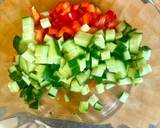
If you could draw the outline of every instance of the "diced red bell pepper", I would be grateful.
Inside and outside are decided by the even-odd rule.
[[[73,4],[72,6],[72,10],[78,10],[80,6],[79,4]]]
[[[75,33],[79,31],[81,27],[81,25],[78,21],[74,21],[72,24],[71,28],[73,29]]]
[[[32,11],[32,15],[34,19],[35,23],[38,23],[40,19],[40,15],[37,10],[36,10],[34,6],[32,6],[31,11]]]
[[[64,33],[66,33],[72,36],[74,34],[73,30],[70,30],[72,29],[66,26],[63,26],[60,30],[56,36],[59,37],[63,36]]]
[[[96,11],[96,9],[94,5],[93,4],[89,4],[87,8],[87,11],[90,12],[95,13]]]
[[[109,10],[105,13],[106,19],[107,22],[111,22],[111,21],[116,19],[117,17],[115,13],[113,11]]]
[[[37,42],[39,43],[43,43],[44,33],[45,35],[45,30],[42,28],[38,29],[36,31],[36,37],[35,37]]]
[[[50,27],[48,30],[48,34],[51,35],[56,35],[58,33],[58,29],[54,27]]]

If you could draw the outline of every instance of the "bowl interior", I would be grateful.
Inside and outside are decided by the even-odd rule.
[[[75,110],[77,106],[76,97],[74,102],[68,105],[64,104],[61,99],[56,101],[45,98],[41,98],[45,105],[41,107],[39,111],[34,111],[28,108],[28,107],[23,100],[19,98],[18,94],[10,94],[7,85],[10,80],[8,76],[8,69],[12,62],[15,52],[12,46],[12,41],[14,36],[21,33],[21,17],[28,15],[30,15],[29,7],[33,5],[40,11],[45,11],[54,7],[60,0],[44,0],[46,1],[40,0],[23,0],[23,2],[20,0],[7,0],[0,4],[0,41],[1,45],[0,50],[0,64],[1,68],[0,73],[0,79],[1,83],[0,88],[0,96],[3,98],[0,98],[0,106],[6,106],[7,108],[8,115],[17,112],[24,111],[31,112],[37,114],[41,116],[48,117],[50,116],[50,110],[54,113],[53,117],[55,118],[76,120],[79,121],[95,122],[99,122],[105,119],[111,115],[121,104],[116,100],[115,96],[119,95],[120,90],[129,88],[117,88],[107,92],[102,96],[100,96],[102,101],[106,103],[106,109],[101,113],[94,113],[91,109],[90,114],[74,114],[72,110]],[[149,5],[145,5],[139,0],[130,1],[126,0],[90,0],[94,3],[102,9],[102,10],[113,9],[121,19],[124,19],[144,33],[143,45],[147,45],[152,48],[152,57],[149,63],[153,66],[153,73],[147,76],[144,81],[143,85],[150,83],[154,81],[153,86],[158,84],[158,74],[160,62],[156,59],[160,57],[160,37],[159,39],[160,31],[160,25],[159,23],[160,19],[159,15],[153,7]],[[76,0],[78,1],[70,0],[74,3],[81,2],[81,0]],[[63,94],[65,90],[61,90],[61,94]]]

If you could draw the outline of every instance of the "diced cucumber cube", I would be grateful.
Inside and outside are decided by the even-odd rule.
[[[80,71],[82,72],[86,67],[86,59],[85,58],[83,59],[78,59],[78,63],[80,67]]]
[[[117,40],[123,37],[123,35],[120,31],[119,33],[116,33],[116,40]]]
[[[23,81],[29,86],[31,82],[28,77],[24,76],[22,76]]]
[[[55,97],[57,95],[58,91],[55,87],[51,87],[48,92],[48,95],[52,97]]]
[[[110,71],[108,72],[116,73],[117,71],[116,61],[113,57],[111,58],[110,59],[106,61],[107,69]]]
[[[90,26],[87,24],[86,24],[82,25],[83,26],[79,29],[84,32],[88,32],[90,30]]]
[[[96,90],[98,94],[100,94],[104,92],[105,91],[104,86],[104,84],[99,84],[97,85],[96,86]]]
[[[112,88],[116,86],[115,85],[114,83],[108,83],[105,85],[105,89],[107,89],[107,90]]]
[[[96,30],[95,34],[99,34],[104,36],[104,31],[101,29],[97,31]]]
[[[133,53],[137,54],[142,40],[142,33],[137,33],[133,34],[130,40],[130,52]]]
[[[101,58],[102,60],[106,60],[111,58],[110,51],[109,50],[105,50],[101,52]]]
[[[95,103],[94,108],[95,110],[100,111],[104,108],[102,104],[98,103]]]
[[[51,24],[48,18],[44,18],[40,20],[40,23],[43,29],[45,29],[51,27]]]
[[[93,37],[92,42],[98,47],[102,49],[105,49],[105,41],[103,35],[99,34],[95,34]]]
[[[122,86],[120,85],[128,85],[132,84],[132,80],[131,79],[127,77],[128,78],[120,79],[119,78],[118,85]]]
[[[34,62],[35,58],[33,52],[32,52],[28,50],[21,55],[21,56],[27,61],[31,63]]]
[[[116,33],[114,29],[109,29],[111,30],[106,30],[105,35],[105,39],[107,42],[114,41],[116,36]]]
[[[19,65],[22,70],[26,73],[30,72],[29,71],[28,68],[29,66],[27,61],[21,56],[20,57],[20,61]]]
[[[138,54],[138,58],[144,58],[145,60],[149,60],[151,56],[151,48],[150,48],[147,46],[143,46],[139,52]]]
[[[86,101],[81,101],[79,106],[79,110],[81,113],[85,113],[88,112],[89,106],[88,102]]]
[[[49,16],[49,12],[47,11],[43,11],[45,12],[41,12],[40,14],[45,17],[48,17]]]
[[[37,45],[35,51],[35,56],[36,58],[35,63],[42,64],[47,64],[48,63],[48,59],[47,56],[48,58],[48,53],[49,47],[46,45]]]
[[[120,23],[116,28],[118,31],[119,32],[123,32],[126,28],[128,26],[126,22],[127,21],[124,21]]]
[[[123,92],[119,99],[122,103],[125,103],[127,100],[129,96],[128,92]]]
[[[130,60],[131,58],[130,52],[127,50],[123,52],[123,56],[124,60]]]
[[[71,84],[71,86],[70,91],[75,92],[81,92],[81,88],[83,87],[81,87],[76,79],[74,79]]]
[[[90,91],[88,84],[87,84],[83,86],[82,85],[81,94],[83,95],[87,95]]]
[[[101,77],[103,74],[106,68],[106,65],[104,64],[99,64],[97,67],[93,68],[91,74],[94,76]]]
[[[65,103],[66,102],[70,102],[70,99],[66,93],[64,96]]]
[[[64,41],[64,37],[62,36],[61,38],[57,40],[60,51],[62,51],[62,45]]]
[[[99,99],[94,93],[93,95],[89,97],[88,102],[91,106],[94,106],[95,104]]]
[[[20,89],[17,83],[18,82],[10,82],[8,85],[8,87],[10,91],[11,92],[15,93],[19,91]]]
[[[30,73],[29,77],[34,80],[40,83],[41,82],[43,81],[43,78],[39,76],[35,75],[37,74],[31,73]]]
[[[82,31],[78,32],[74,37],[74,40],[76,44],[83,47],[87,47],[89,44],[93,35],[89,33],[81,32]]]
[[[92,68],[93,68],[97,66],[98,66],[99,62],[99,60],[93,57],[91,58]]]
[[[140,69],[139,70],[141,76],[147,75],[148,74],[152,72],[152,68],[151,68],[150,64],[145,64],[147,65],[142,65]]]
[[[82,85],[87,81],[90,75],[90,70],[87,70],[87,71],[79,73],[76,77],[79,83]]]
[[[143,82],[143,78],[141,77],[137,78],[136,77],[133,81],[133,84],[141,84]]]
[[[72,71],[69,66],[67,62],[63,67],[64,68],[59,68],[59,73],[61,74],[62,78],[67,78],[71,76],[72,75]]]
[[[106,49],[112,52],[114,51],[117,46],[116,44],[109,42],[107,43],[106,44]]]
[[[115,74],[113,73],[107,72],[106,75],[106,80],[112,82],[116,82]]]

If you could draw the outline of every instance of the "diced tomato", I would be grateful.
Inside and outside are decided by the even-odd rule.
[[[115,20],[109,23],[108,24],[108,28],[111,29],[115,29],[116,27],[120,22],[119,20]]]
[[[38,23],[40,19],[40,15],[37,10],[36,10],[34,6],[32,6],[31,11],[32,11],[32,15],[35,21],[35,23]]]
[[[108,10],[105,15],[106,15],[106,21],[108,22],[110,22],[118,17],[116,15],[113,11],[110,10]]]
[[[70,2],[62,2],[58,4],[55,11],[60,14],[63,15],[64,15],[70,12],[71,11],[71,7]]]
[[[72,29],[66,26],[63,26],[60,30],[57,35],[57,37],[59,37],[63,36],[64,33],[66,33],[70,35],[73,35],[74,34],[73,30],[70,30]]]
[[[99,29],[96,27],[91,27],[89,31],[89,33],[93,33],[97,31]]]
[[[83,0],[82,4],[81,5],[82,8],[87,8],[89,5],[90,4],[88,0]]]
[[[96,11],[96,9],[94,5],[93,4],[89,4],[87,8],[87,11],[90,12],[95,13]]]
[[[80,6],[79,4],[73,4],[72,7],[73,10],[78,10]]]
[[[87,12],[89,13],[84,14],[82,18],[82,23],[84,24],[88,24],[92,22],[92,17],[93,19],[92,13]]]
[[[81,25],[78,21],[74,21],[71,28],[75,31],[73,32],[78,32],[80,30],[81,26]]]
[[[50,27],[48,30],[48,34],[51,35],[56,35],[58,33],[58,29],[54,27]]]
[[[97,6],[96,8],[96,14],[99,14],[97,15],[102,14],[102,12]]]
[[[44,42],[43,41],[44,35],[45,34],[45,30],[41,28],[42,29],[37,29],[36,32],[36,37],[35,37],[37,42],[40,43]]]
[[[69,18],[73,21],[78,19],[79,17],[79,13],[78,15],[77,11],[70,11],[72,12],[68,13]]]
[[[108,10],[104,15],[102,12],[98,7],[91,3],[87,0],[82,0],[84,1],[80,4],[72,4],[69,2],[60,2],[56,7],[54,10],[49,11],[49,16],[47,17],[53,25],[49,28],[42,31],[43,30],[40,26],[40,24],[37,24],[41,18],[44,18],[44,16],[42,16],[36,11],[34,7],[32,7],[32,14],[34,18],[36,24],[35,28],[36,26],[37,31],[36,38],[38,42],[42,42],[44,36],[47,30],[47,33],[57,39],[64,35],[65,39],[72,37],[78,32],[83,24],[87,24],[92,28],[88,31],[91,33],[93,33],[99,29],[103,29],[103,30],[115,28],[119,22],[118,22],[116,14],[111,10]]]
[[[99,15],[101,16],[97,17],[97,19],[95,23],[95,26],[99,28],[104,29],[106,23],[106,19],[104,15]]]

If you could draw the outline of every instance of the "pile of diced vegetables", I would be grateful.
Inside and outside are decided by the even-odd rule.
[[[151,55],[151,49],[147,46],[141,46],[142,38],[142,33],[137,31],[125,21],[120,21],[114,12],[110,10],[103,14],[100,9],[93,4],[85,1],[80,4],[72,4],[68,2],[62,2],[58,4],[54,10],[41,13],[38,13],[36,9],[32,7],[32,12],[33,16],[22,17],[22,36],[15,36],[13,43],[13,45],[17,52],[14,63],[9,69],[9,77],[13,80],[8,86],[11,92],[20,92],[20,96],[28,103],[31,108],[38,109],[41,97],[43,93],[48,92],[49,97],[56,97],[60,88],[63,88],[74,93],[79,93],[82,95],[90,95],[89,99],[85,101],[80,101],[79,106],[79,112],[87,112],[91,105],[95,110],[99,111],[103,109],[103,105],[99,100],[97,94],[105,93],[105,89],[110,89],[116,86],[131,85],[139,84],[143,82],[143,76],[151,72],[151,67],[147,62]],[[90,87],[88,84],[88,80],[95,80],[96,84],[95,88],[96,94],[90,94]],[[120,101],[124,103],[128,97],[128,92],[124,91],[119,98]],[[71,100],[66,93],[63,97],[67,103]]]

